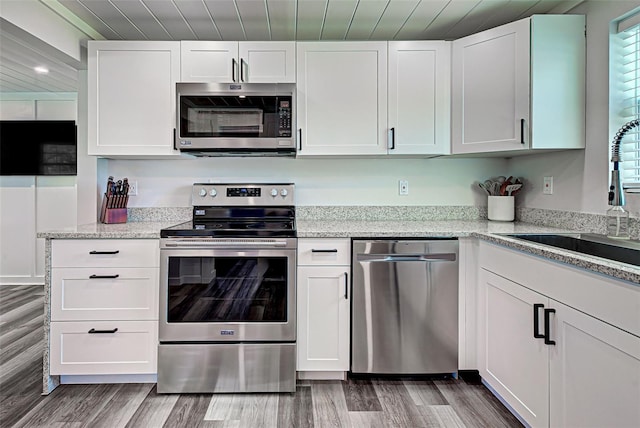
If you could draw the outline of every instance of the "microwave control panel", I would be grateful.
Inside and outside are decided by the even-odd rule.
[[[292,127],[291,121],[292,121],[291,107],[291,103],[290,99],[279,99],[278,102],[278,110],[279,122],[278,137],[291,137],[292,133],[291,131]]]

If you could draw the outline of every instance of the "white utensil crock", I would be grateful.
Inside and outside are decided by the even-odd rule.
[[[488,219],[496,221],[513,221],[515,214],[514,206],[515,196],[488,196]]]

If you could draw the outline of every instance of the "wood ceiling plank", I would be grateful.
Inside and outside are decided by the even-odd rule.
[[[61,4],[68,9],[105,38],[111,40],[118,40],[123,38],[118,33],[108,26],[93,13],[79,2],[78,0],[58,0],[60,4]]]
[[[270,24],[272,40],[285,41],[295,39],[296,22],[296,2],[293,0],[267,0],[268,16]]]
[[[442,35],[450,28],[455,25],[477,6],[480,2],[480,0],[451,0],[441,12],[431,23],[422,34],[421,39],[442,39]]]
[[[144,31],[151,31],[159,37],[155,38],[149,37],[150,40],[178,40],[191,39],[195,37],[193,32],[174,3],[173,1],[140,0],[140,5],[144,10],[136,11],[135,19],[129,17],[133,22]],[[137,3],[136,1],[126,0],[118,0],[118,7],[122,4],[133,4]]]
[[[515,21],[522,18],[524,13],[540,1],[537,0],[520,0],[516,1],[512,1],[495,11],[495,13],[488,17],[488,19],[470,32],[467,33],[470,34],[498,26],[506,22]]]
[[[337,1],[329,1],[326,14],[321,32],[321,39],[326,40],[344,40],[355,12],[358,1],[356,0],[343,0]]]
[[[271,40],[270,29],[265,0],[237,0],[236,4],[240,17],[240,19],[244,28],[247,40],[260,41]]]
[[[327,6],[327,0],[298,0],[296,35],[296,40],[320,40],[325,13]]]
[[[121,12],[108,1],[100,1],[78,0],[82,5],[97,16],[109,27],[118,34],[125,40],[143,40],[147,37],[129,21],[125,18]]]
[[[528,2],[513,2],[509,0],[483,0],[461,20],[444,33],[444,39],[451,40],[463,37],[474,33],[495,15],[501,15],[510,14],[514,16],[519,14],[511,10],[509,6],[515,3],[523,4]],[[528,8],[531,5],[524,5],[524,9]]]
[[[389,0],[360,0],[356,9],[351,27],[350,27],[346,38],[349,40],[368,40],[374,30],[386,8],[389,3]]]
[[[170,40],[171,38],[167,32],[154,17],[154,15],[145,7],[144,3],[140,1],[122,0],[111,0],[111,3],[143,34],[145,39],[150,40]]]
[[[370,38],[376,40],[392,40],[415,10],[419,2],[418,0],[413,1],[407,0],[391,0]]]
[[[235,5],[233,0],[204,0],[213,20],[221,35],[221,40],[230,41],[241,41],[247,39],[243,28]]]
[[[183,40],[221,40],[221,35],[211,16],[209,11],[203,1],[185,0],[174,0],[175,5],[187,21],[195,34],[195,36]]]
[[[423,34],[426,29],[431,23],[442,11],[449,2],[451,0],[422,0],[415,9],[412,14],[401,27],[395,36],[395,40],[418,40],[424,38]]]

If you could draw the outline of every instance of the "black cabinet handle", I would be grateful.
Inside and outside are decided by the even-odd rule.
[[[118,254],[119,252],[119,250],[111,251],[94,251],[96,250],[88,252],[91,255],[105,255],[105,254],[109,255]]]
[[[349,281],[348,280],[348,272],[345,272],[345,293],[344,295],[345,299],[348,299],[348,285]]]
[[[533,307],[533,315],[534,331],[533,336],[538,339],[541,338],[545,338],[545,334],[540,334],[538,330],[539,322],[539,309],[544,308],[544,304],[534,304]]]
[[[115,279],[119,277],[119,274],[111,275],[95,275],[95,274],[88,277],[91,279]]]
[[[177,150],[177,146],[176,142],[177,138],[177,130],[178,129],[174,128],[173,133],[173,146],[174,150]]]
[[[235,82],[236,82],[236,61],[234,57],[232,60],[232,81]]]
[[[550,340],[550,314],[556,312],[555,309],[545,309],[544,312],[544,336],[545,342],[543,342],[547,345],[556,345],[556,341]]]
[[[240,62],[240,81],[243,82],[245,81],[244,76],[244,69],[246,62],[241,57]]]
[[[298,131],[299,135],[299,151],[302,151],[302,131],[301,127]]]
[[[391,127],[393,128],[390,128],[390,140],[391,144],[389,148],[390,150],[394,150],[395,148],[395,127]]]
[[[525,144],[525,133],[524,129],[525,125],[525,118],[521,119],[521,124],[520,122],[521,128],[521,144]]]
[[[97,330],[93,328],[88,331],[89,334],[112,334],[117,332],[119,328],[115,328],[111,330]]]
[[[312,249],[311,252],[314,253],[336,253],[339,251],[336,249]]]

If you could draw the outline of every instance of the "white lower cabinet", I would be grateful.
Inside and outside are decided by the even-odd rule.
[[[350,261],[349,240],[313,239],[299,239],[299,262],[308,264],[298,267],[297,282],[297,371],[310,371],[345,372],[349,370],[350,356],[349,350],[350,342]]]
[[[157,370],[159,276],[159,246],[157,240],[100,239],[73,240],[53,240],[51,247],[51,270],[49,281],[51,292],[50,355],[50,375],[140,375],[155,374]]]
[[[557,343],[550,348],[550,427],[640,427],[640,338],[558,302],[552,301],[551,305],[555,310],[551,330],[552,339]]]
[[[640,304],[640,288],[617,280],[607,280],[580,270],[547,261],[504,248],[480,243],[480,258],[478,306],[478,363],[481,376],[528,425],[536,427],[640,427],[640,337],[625,330],[634,331],[640,319],[637,312],[629,314],[631,321],[605,308],[609,305],[619,308]],[[620,319],[624,329],[600,319]]]
[[[533,304],[547,304],[548,300],[541,295],[504,278],[482,269],[480,275],[479,312],[482,316],[479,320],[479,370],[483,379],[490,384],[499,395],[504,398],[521,417],[533,427],[540,426],[547,426],[549,414],[548,410],[549,398],[549,348],[542,339],[533,338]]]
[[[158,321],[85,321],[83,322],[56,322],[51,324],[50,361],[50,374],[55,375],[131,374],[155,374],[157,370],[157,359]]]

